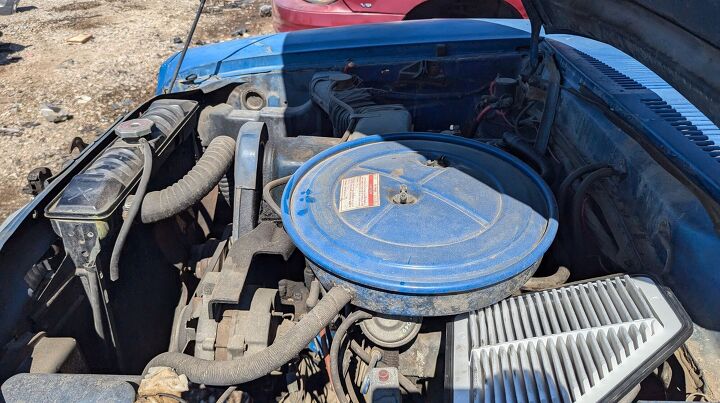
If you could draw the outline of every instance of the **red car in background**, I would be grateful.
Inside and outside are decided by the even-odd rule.
[[[360,0],[273,0],[273,22],[275,30],[280,32],[314,28],[393,21],[434,18],[528,18],[521,0]]]

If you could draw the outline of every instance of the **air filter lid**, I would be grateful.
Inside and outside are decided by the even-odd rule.
[[[557,229],[555,201],[550,190],[541,178],[525,164],[503,151],[476,141],[448,135],[419,133],[367,137],[333,147],[311,159],[296,172],[286,187],[282,200],[282,215],[287,232],[306,257],[322,269],[349,282],[382,290],[413,294],[457,293],[496,285],[525,271],[539,261],[552,242]]]

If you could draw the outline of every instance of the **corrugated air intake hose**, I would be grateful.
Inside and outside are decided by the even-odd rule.
[[[189,380],[195,383],[216,386],[227,386],[240,384],[252,381],[262,377],[290,361],[314,339],[320,331],[330,324],[337,314],[353,298],[349,291],[337,286],[329,291],[293,328],[275,339],[273,344],[253,354],[226,361],[211,361],[176,352],[168,352],[160,354],[150,361],[145,368],[145,374],[153,367],[171,367],[179,374],[185,374]]]
[[[233,162],[235,146],[235,140],[227,136],[219,136],[213,139],[194,167],[181,179],[172,185],[162,190],[148,193],[143,200],[140,215],[143,223],[150,223],[159,221],[173,216],[198,202],[212,190],[224,176]]]

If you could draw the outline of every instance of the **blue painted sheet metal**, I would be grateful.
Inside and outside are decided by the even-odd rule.
[[[683,181],[688,180],[715,200],[720,201],[720,168],[717,157],[720,153],[720,146],[715,144],[700,130],[655,92],[601,61],[569,45],[553,40],[550,44],[556,52],[556,59],[564,71],[563,86],[581,93],[585,91],[588,102],[598,102],[605,105],[608,111],[618,118],[618,124],[627,126],[624,130],[635,136],[643,136],[650,148],[645,148],[650,152],[658,152],[682,172]]]
[[[465,42],[482,41],[482,50],[506,49],[507,41],[519,41],[518,45],[525,44],[529,30],[529,20],[518,20],[489,19],[485,20],[424,21],[354,26],[293,32],[229,41],[190,49],[183,63],[180,78],[192,73],[201,77],[210,75],[233,76],[262,71],[278,70],[284,67],[302,67],[313,63],[344,62],[353,56],[364,57],[374,53],[385,58],[399,55],[395,53],[388,54],[383,48],[389,46],[400,46],[415,57],[422,56],[413,45],[430,44],[438,42]],[[654,92],[685,117],[715,144],[720,145],[720,129],[686,99],[666,82],[639,62],[611,46],[586,38],[570,35],[547,35],[546,37],[568,45],[606,64]],[[161,93],[168,82],[177,62],[177,55],[173,55],[161,67],[158,78],[157,94]],[[319,59],[309,57],[317,51],[332,54]],[[439,25],[446,26],[452,22],[452,29],[438,30]],[[481,50],[469,46],[468,51]]]
[[[272,35],[265,37],[244,39],[191,49],[179,76],[183,77],[192,72],[201,77],[228,78],[262,71],[285,71],[318,68],[342,69],[349,60],[364,64],[380,63],[387,60],[406,61],[437,57],[437,43],[445,43],[450,57],[458,57],[499,52],[504,49],[525,48],[529,45],[528,20],[429,20],[312,30]],[[558,46],[575,47],[624,73],[637,79],[640,90],[624,92],[605,88],[600,74],[591,74],[587,65],[582,66],[572,59],[570,70],[566,75],[576,75],[580,83],[592,89],[621,117],[646,136],[656,149],[663,153],[692,180],[715,199],[720,201],[720,170],[717,164],[720,151],[718,128],[658,77],[631,58],[608,46],[588,39],[563,35],[549,35],[551,39],[570,44]],[[177,61],[172,58],[161,67],[158,92],[166,85]],[[668,102],[669,110],[655,101]],[[176,90],[186,88],[178,83]],[[668,115],[681,114],[678,119]]]
[[[720,129],[684,97],[664,80],[641,63],[623,52],[607,44],[587,38],[572,35],[558,34],[552,34],[543,36],[569,46],[601,62],[658,95],[669,106],[684,117],[714,145],[720,147]],[[530,31],[529,20],[512,20],[494,19],[489,21],[509,27],[528,32]],[[720,162],[720,153],[711,153],[711,156]],[[702,148],[709,145],[701,143]]]
[[[568,45],[601,62],[612,68],[655,93],[673,109],[684,117],[715,145],[720,145],[720,129],[676,90],[656,74],[639,62],[621,51],[609,45],[586,38],[569,35],[551,35],[547,37]],[[720,161],[720,154],[712,153],[712,156]],[[703,143],[703,148],[708,146]]]
[[[340,68],[349,60],[361,60],[366,62],[436,57],[436,44],[440,41],[452,47],[453,56],[471,55],[529,46],[529,37],[524,31],[481,20],[425,20],[307,30],[230,41],[189,49],[180,72],[180,78],[193,73],[201,77],[211,75],[230,77],[252,73],[286,69],[310,68],[316,66],[325,68],[336,65]],[[158,81],[157,93],[162,93],[174,71],[177,62],[176,54],[161,66]]]

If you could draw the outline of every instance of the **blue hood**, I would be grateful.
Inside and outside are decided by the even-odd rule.
[[[307,68],[337,64],[340,68],[348,61],[360,56],[367,61],[375,57],[381,60],[409,55],[415,57],[427,52],[424,48],[432,51],[434,57],[434,48],[427,47],[438,42],[462,44],[461,49],[454,49],[454,53],[463,52],[467,53],[505,49],[509,46],[529,46],[529,36],[527,32],[487,21],[475,20],[452,20],[452,30],[437,29],[445,24],[438,20],[401,22],[307,30],[235,40],[189,49],[179,75],[180,79],[196,73],[200,81],[208,77],[227,78],[250,73],[264,72],[286,68]],[[177,53],[161,66],[158,79],[157,94],[161,93],[168,86],[177,63]],[[399,45],[403,51],[398,53],[396,48],[390,55],[385,48]],[[176,84],[175,91],[183,89],[182,85]]]

